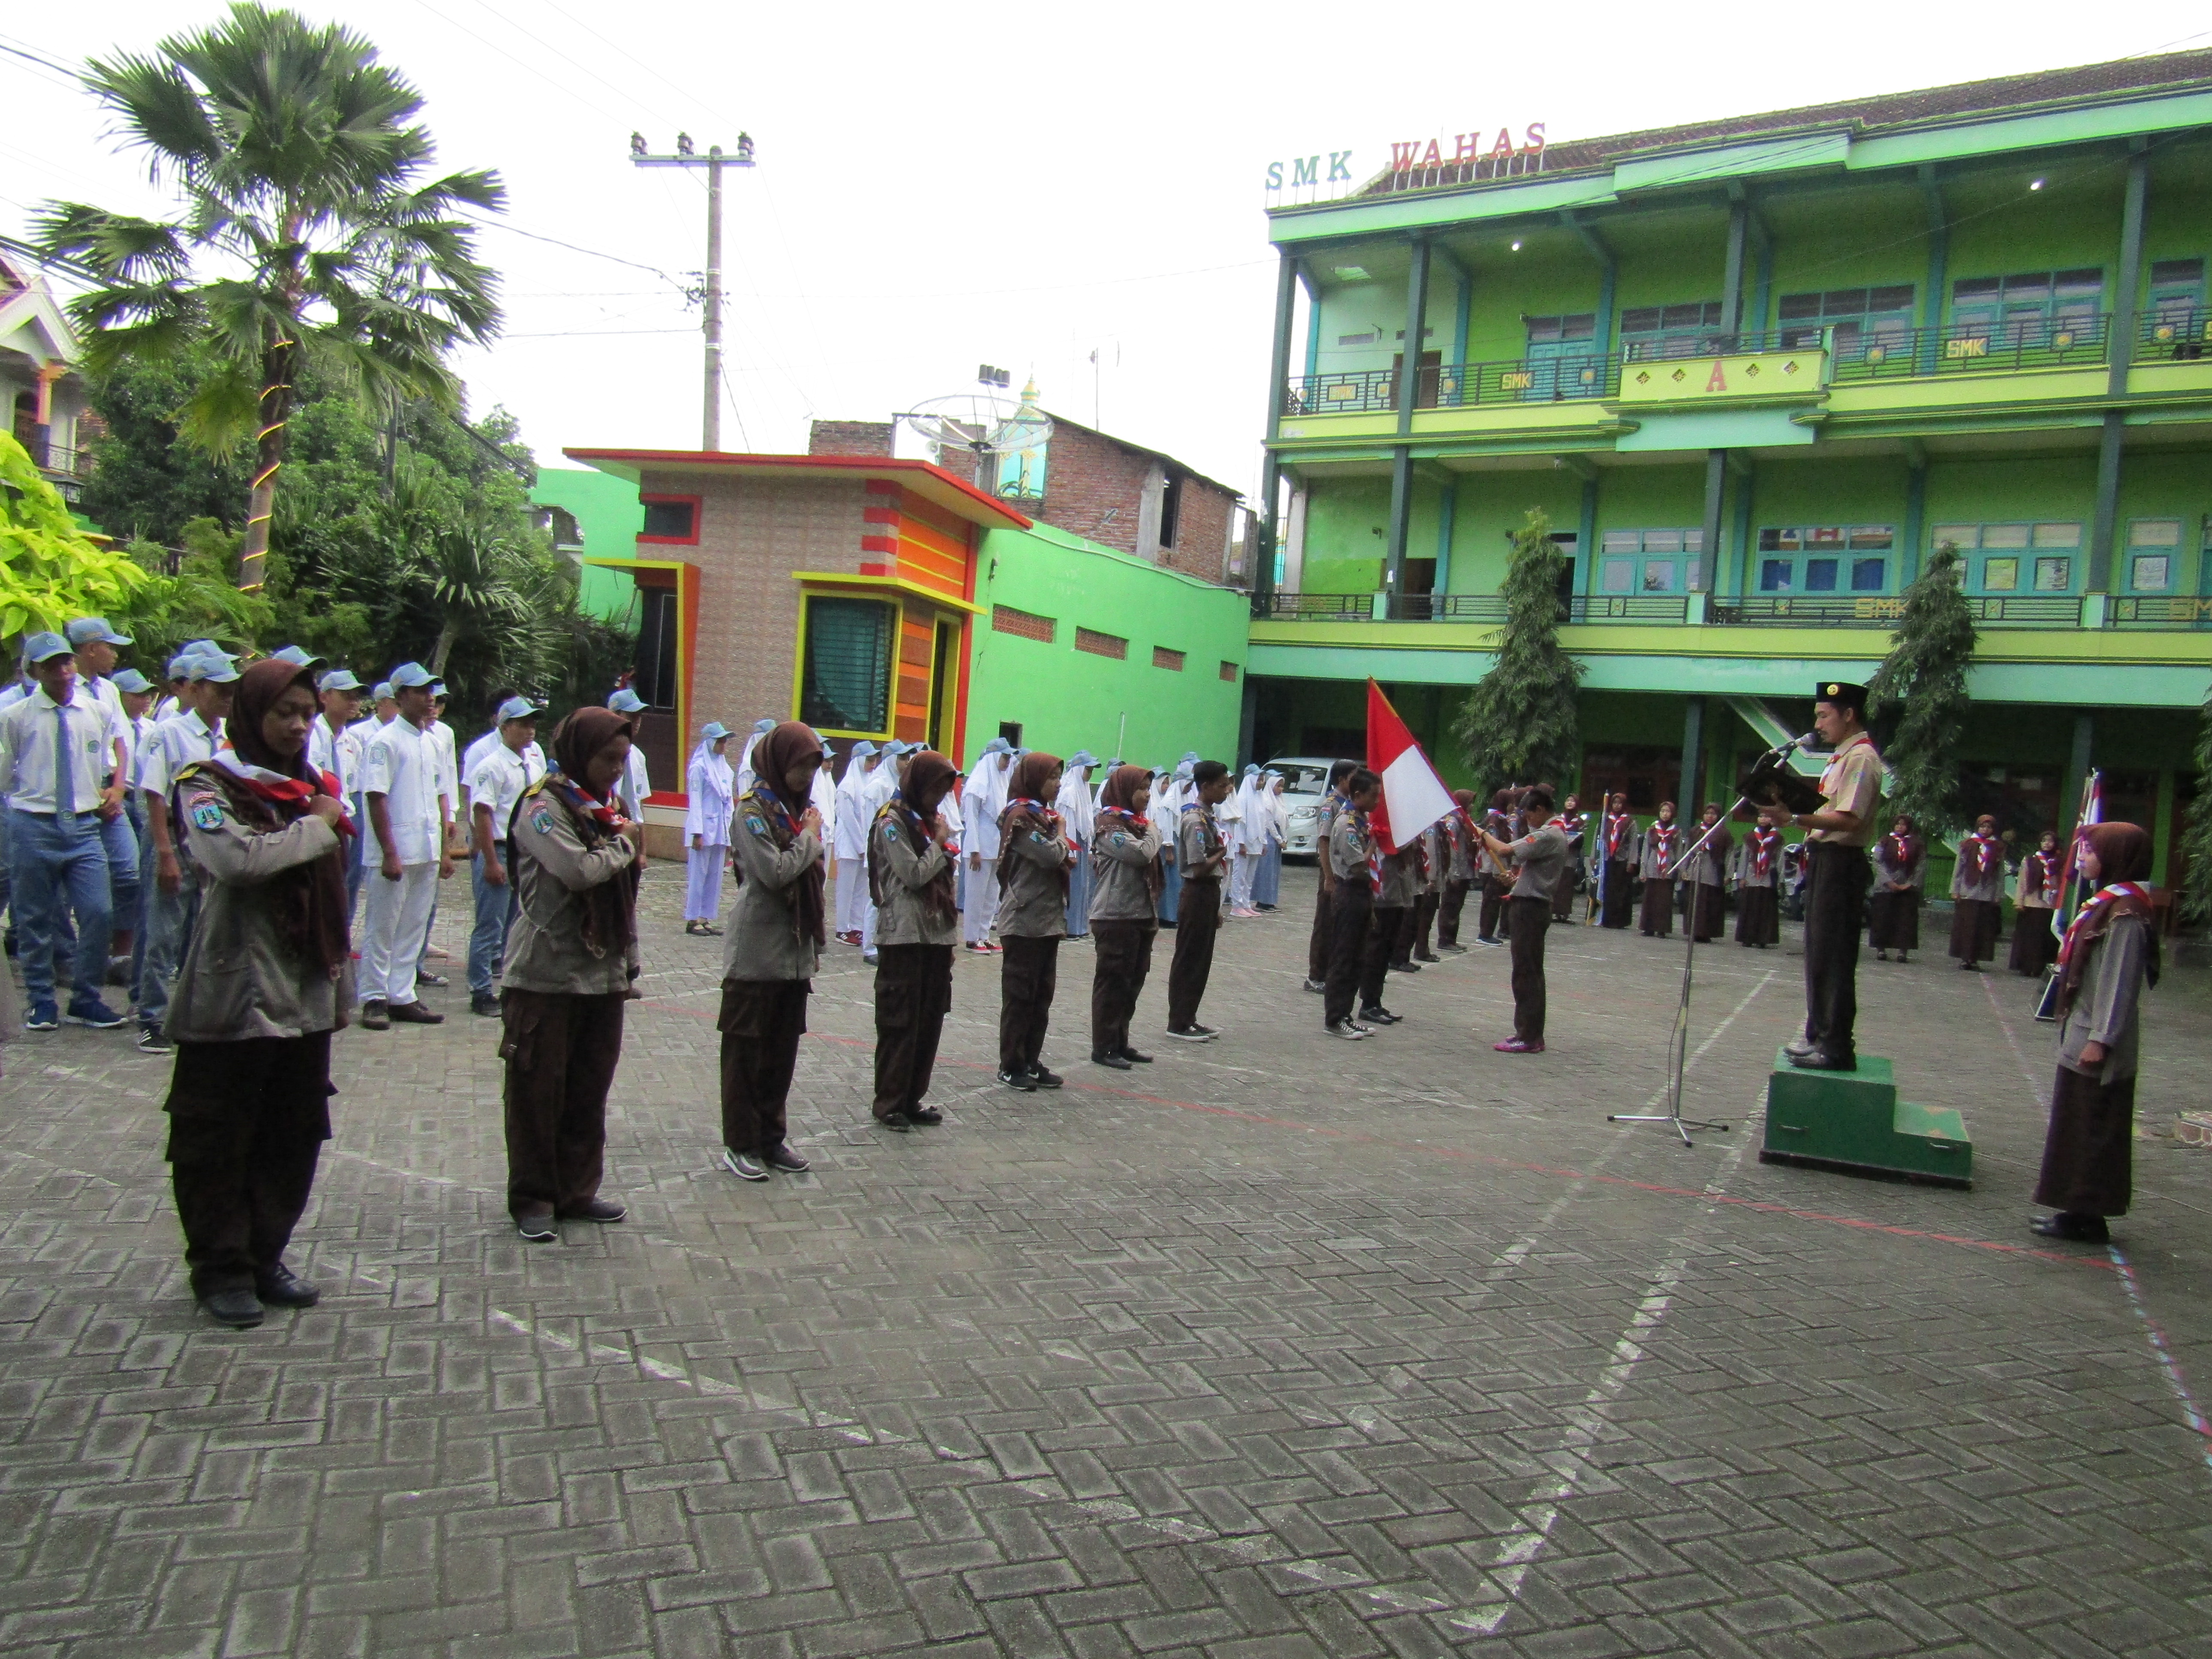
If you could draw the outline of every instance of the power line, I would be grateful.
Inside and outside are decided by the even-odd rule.
[[[465,214],[457,216],[483,228],[501,230],[575,252],[622,264],[654,275],[688,296],[689,287],[660,268],[525,229],[505,221],[475,219]]]

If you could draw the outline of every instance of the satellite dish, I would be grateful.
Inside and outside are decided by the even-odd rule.
[[[939,465],[957,473],[964,472],[991,495],[1010,493],[999,486],[1004,458],[1042,453],[1052,434],[1053,422],[1036,405],[1037,391],[1032,381],[1018,400],[986,390],[951,393],[923,400],[915,409],[896,414],[896,420],[931,447]]]

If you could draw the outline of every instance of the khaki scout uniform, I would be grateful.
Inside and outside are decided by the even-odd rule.
[[[871,840],[866,850],[877,915],[875,1094],[872,1112],[878,1121],[921,1107],[930,1084],[944,1020],[951,1005],[955,949],[962,936],[962,921],[957,908],[942,916],[932,915],[925,901],[929,888],[952,870],[952,858],[933,839],[917,851],[900,812],[888,805],[878,813],[867,833]]]
[[[1067,842],[1033,823],[1004,838],[997,866],[1002,890],[994,922],[1002,945],[1000,1070],[1007,1074],[1021,1074],[1038,1067],[1056,988],[1057,948],[1066,930],[1065,873],[1073,856]]]
[[[1125,819],[1100,815],[1093,830],[1091,865],[1093,884],[1089,917],[1096,957],[1091,1000],[1093,1057],[1120,1054],[1127,1046],[1130,1024],[1149,969],[1158,928],[1158,909],[1147,875],[1161,856],[1162,839],[1158,828],[1147,821],[1140,831]]]
[[[738,802],[732,847],[741,879],[728,927],[720,1018],[723,1141],[731,1152],[761,1158],[783,1144],[786,1137],[787,1098],[822,941],[799,927],[792,890],[823,866],[823,842],[813,829],[787,830],[780,800],[757,784]]]

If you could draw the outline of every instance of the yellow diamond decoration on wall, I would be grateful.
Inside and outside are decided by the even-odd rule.
[[[1748,377],[1756,377],[1760,371],[1759,363],[1754,362],[1747,366],[1743,373]]]
[[[1671,377],[1674,381],[1680,382],[1686,379],[1686,371],[1678,368],[1673,374]]]
[[[1796,360],[1790,360],[1784,364],[1783,372],[1786,374],[1795,374],[1798,370],[1798,365]],[[1875,352],[1870,352],[1869,356],[1875,361],[1879,361],[1878,348]]]
[[[1649,385],[1651,377],[1649,370],[1640,371],[1636,378],[1638,385]]]

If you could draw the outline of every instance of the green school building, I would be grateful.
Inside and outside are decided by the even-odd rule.
[[[1933,548],[1957,544],[1979,631],[1968,749],[1981,805],[2024,836],[2069,822],[2087,768],[2105,772],[2112,812],[2153,828],[2166,885],[2212,664],[2212,53],[2196,51],[1581,141],[1515,156],[1454,161],[1455,140],[1395,146],[1401,164],[1345,198],[1272,210],[1278,277],[1247,693],[1254,752],[1358,753],[1364,681],[1375,676],[1449,772],[1450,713],[1489,664],[1511,532],[1540,508],[1573,567],[1565,644],[1583,663],[1582,793],[1624,788],[1642,813],[1663,799],[1723,801],[1750,754],[1808,725],[1816,678],[1868,678],[1886,651],[1904,590]]]

